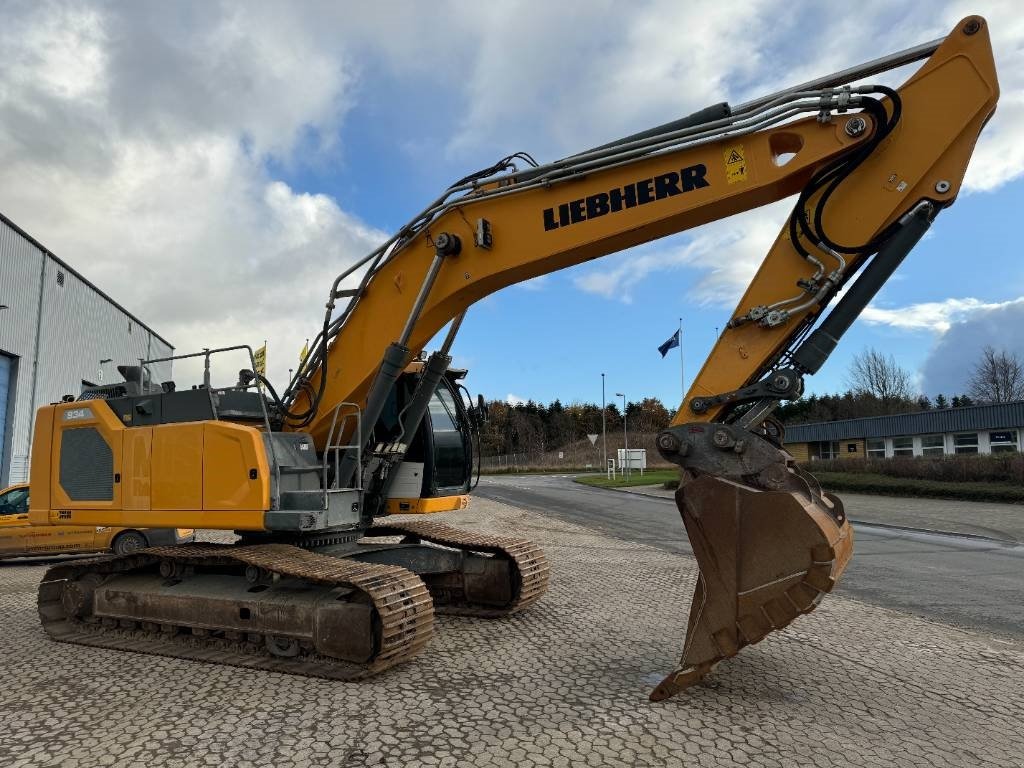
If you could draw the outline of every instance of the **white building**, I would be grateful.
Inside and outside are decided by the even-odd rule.
[[[121,380],[116,366],[173,355],[173,346],[68,265],[0,213],[0,487],[28,480],[34,413],[39,406],[58,401],[65,395],[79,396],[83,385]],[[154,381],[170,380],[170,362],[151,366]]]

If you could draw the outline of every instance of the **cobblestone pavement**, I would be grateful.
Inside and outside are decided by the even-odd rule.
[[[841,492],[840,496],[851,521],[872,523],[963,534],[971,534],[1012,542],[1024,542],[1024,505],[1018,504],[872,495]],[[674,498],[674,491],[665,489],[659,484],[651,486],[639,486],[617,490],[669,499]]]
[[[540,603],[521,615],[497,621],[441,618],[425,655],[368,682],[343,683],[58,644],[45,640],[34,612],[34,590],[44,565],[0,564],[0,600],[4,646],[0,703],[0,764],[8,768],[122,766],[269,766],[570,766],[1024,766],[1024,644],[1007,643],[833,595],[815,612],[721,665],[708,684],[659,705],[647,702],[647,693],[678,660],[695,573],[694,559],[645,546],[624,544],[595,532],[478,498],[468,510],[446,516],[447,521],[464,527],[529,536],[546,547],[553,569],[551,590]]]

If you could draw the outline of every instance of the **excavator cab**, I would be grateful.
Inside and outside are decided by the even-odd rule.
[[[388,471],[394,474],[383,505],[378,501],[379,514],[431,513],[465,508],[468,503],[468,493],[473,489],[474,448],[480,424],[479,407],[468,406],[463,397],[461,381],[468,372],[464,369],[449,368],[441,378],[432,396],[418,428],[405,448],[404,460]],[[375,428],[375,439],[382,448],[402,441],[400,415],[412,400],[422,364],[415,361],[398,380]]]

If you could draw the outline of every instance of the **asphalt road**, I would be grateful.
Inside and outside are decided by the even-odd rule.
[[[929,619],[1019,639],[1024,636],[1024,547],[989,539],[937,534],[856,524],[855,554],[836,592],[878,605],[909,612]],[[624,540],[648,544],[672,552],[692,553],[674,501],[588,487],[575,483],[570,476],[484,476],[475,494],[585,526]],[[941,508],[949,502],[933,501],[938,511],[952,512]]]

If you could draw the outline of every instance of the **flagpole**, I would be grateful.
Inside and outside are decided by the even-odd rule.
[[[682,338],[682,319],[680,316],[679,321],[679,328],[678,332],[679,336],[680,363],[681,369],[681,385],[682,393],[681,397],[685,400],[686,391],[685,382],[685,377],[684,360]]]

